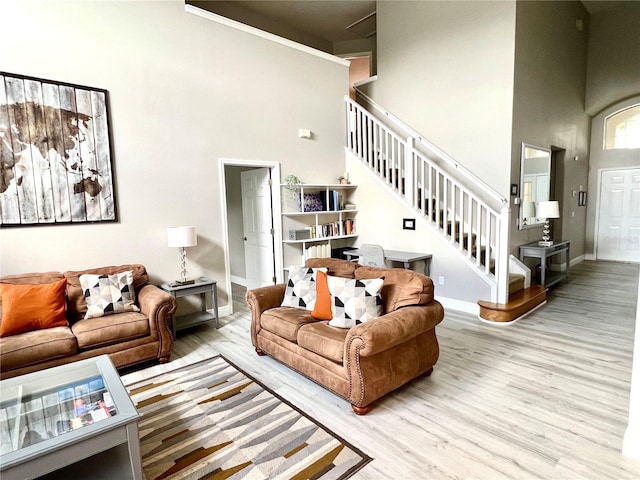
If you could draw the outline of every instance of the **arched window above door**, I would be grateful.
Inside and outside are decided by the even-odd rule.
[[[604,128],[604,150],[619,149],[625,149],[640,148],[640,104],[636,104],[615,113],[605,119]]]

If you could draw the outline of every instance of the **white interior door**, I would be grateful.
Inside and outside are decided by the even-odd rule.
[[[270,171],[267,167],[250,170],[241,173],[243,219],[246,280],[248,290],[259,287],[274,284],[275,271],[274,262],[274,243],[272,223],[272,200],[270,182]]]
[[[597,260],[606,260],[640,262],[640,169],[622,169],[618,170],[603,170],[601,176],[600,199],[598,218],[597,241]]]

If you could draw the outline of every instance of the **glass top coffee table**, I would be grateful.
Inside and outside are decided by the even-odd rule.
[[[138,414],[121,381],[108,355],[96,357],[0,381],[0,476],[3,480],[33,478],[54,472],[46,478],[96,478],[142,479],[142,473],[138,431]]]

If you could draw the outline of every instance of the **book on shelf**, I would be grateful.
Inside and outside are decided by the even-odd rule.
[[[356,209],[356,205],[353,203],[345,203],[344,205],[344,209],[347,210],[354,210]]]
[[[343,220],[343,229],[344,235],[351,235],[355,233],[355,220],[351,218],[350,218]]]

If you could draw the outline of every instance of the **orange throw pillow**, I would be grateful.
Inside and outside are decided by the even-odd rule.
[[[314,318],[321,320],[332,320],[331,295],[328,286],[328,274],[322,271],[318,271],[316,274],[316,302],[313,310],[311,314]]]
[[[65,296],[66,278],[52,283],[44,284],[0,284],[2,303],[2,317],[0,323],[0,337],[7,336],[34,330],[63,326],[69,326],[66,317],[66,301]]]

